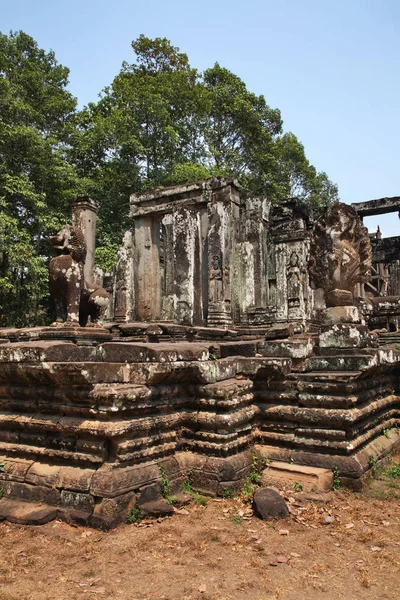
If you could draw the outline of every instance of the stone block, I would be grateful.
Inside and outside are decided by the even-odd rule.
[[[130,492],[125,494],[120,495],[113,498],[103,498],[100,502],[95,505],[93,513],[89,519],[89,524],[90,526],[102,529],[109,529],[121,523],[127,522],[129,516],[136,503],[136,497],[134,493]]]
[[[289,511],[285,501],[284,500],[276,489],[272,487],[266,487],[257,490],[254,495],[253,502],[253,507],[256,514],[262,519],[285,518],[289,517]]]
[[[350,291],[338,289],[327,291],[325,293],[325,298],[326,306],[328,307],[345,306],[349,306],[353,305],[353,295]]]
[[[36,462],[32,464],[32,465],[27,474],[25,479],[27,483],[49,487],[55,487],[58,480],[58,475],[60,471],[61,467],[58,465],[52,465],[40,462]]]
[[[321,332],[319,336],[319,348],[363,348],[368,346],[370,335],[366,326],[342,323],[337,323],[325,331]]]
[[[288,338],[294,336],[294,325],[291,323],[283,323],[274,325],[265,332],[265,340],[271,340]]]
[[[220,344],[220,354],[221,358],[225,358],[231,356],[245,356],[252,357],[256,355],[257,349],[257,341],[234,341],[232,342],[225,342]]]
[[[94,502],[93,498],[90,494],[86,494],[82,493],[63,490],[61,493],[61,506],[75,510],[81,512],[85,512],[92,513],[94,506]]]
[[[32,465],[34,461],[20,458],[16,458],[0,457],[0,461],[4,466],[4,470],[0,472],[0,481],[9,480],[19,482],[23,482],[28,471]]]
[[[320,356],[310,357],[308,360],[308,371],[340,371],[344,372],[359,371],[363,371],[378,365],[378,358],[376,354],[366,354],[364,355],[354,355],[332,356]]]
[[[175,511],[173,505],[168,503],[164,498],[160,498],[162,499],[151,501],[153,502],[147,502],[141,505],[140,508],[141,514],[145,517],[158,517],[169,516],[173,515]]]
[[[326,492],[331,489],[333,481],[333,474],[331,470],[314,467],[300,465],[283,462],[274,461],[269,464],[268,468],[263,471],[260,482],[264,485],[273,485],[280,489],[294,489],[296,482],[304,492]]]
[[[301,337],[295,337],[284,340],[266,341],[263,345],[259,345],[259,353],[264,356],[273,357],[286,357],[294,359],[303,359],[312,355],[314,346],[313,339],[307,336]]]
[[[354,306],[334,306],[326,309],[323,313],[323,323],[327,325],[333,325],[337,323],[352,323],[357,324],[361,322],[361,316],[358,308]]]
[[[34,504],[17,500],[13,500],[5,498],[0,500],[0,521],[5,519],[11,522],[26,525],[42,525],[55,519],[57,515],[57,510],[55,507],[44,504]]]
[[[149,343],[147,344],[124,342],[117,341],[103,344],[98,350],[102,358],[105,362],[126,362],[130,363],[141,362],[150,362],[171,363],[183,361],[207,361],[209,357],[208,346],[198,343],[183,342],[169,343],[162,342],[153,344]]]

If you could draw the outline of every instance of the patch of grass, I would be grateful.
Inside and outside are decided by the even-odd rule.
[[[199,506],[203,506],[203,507],[207,506],[208,502],[208,498],[204,496],[193,490],[191,479],[191,471],[189,471],[187,480],[183,483],[183,488],[184,492],[190,494],[194,503]]]
[[[5,472],[5,468],[4,463],[0,461],[0,472]]]
[[[252,455],[252,469],[249,475],[249,478],[252,484],[259,484],[261,477],[259,470],[258,459],[256,455]]]
[[[333,475],[332,490],[336,491],[337,490],[339,489],[341,484],[340,479],[340,471],[338,467],[336,466],[335,466],[332,471],[333,471]]]
[[[296,492],[301,492],[303,490],[303,486],[298,482],[296,480],[293,484],[293,490]]]
[[[369,467],[370,465],[372,475],[375,476],[378,474],[378,465],[377,461],[375,457],[371,455],[370,457],[369,455],[368,461]]]
[[[160,472],[161,478],[160,484],[161,486],[161,493],[163,497],[168,503],[168,504],[172,504],[173,500],[171,496],[172,490],[171,488],[169,479],[164,467],[159,461],[157,461],[157,465]]]
[[[232,498],[234,495],[234,489],[232,488],[227,487],[223,489],[221,495],[224,498]]]
[[[139,507],[137,503],[134,508],[132,510],[128,518],[128,522],[131,523],[138,523],[141,521],[142,517],[142,515]]]
[[[236,516],[232,516],[231,519],[232,523],[239,525],[242,523],[242,519],[239,518],[241,517]]]
[[[382,474],[388,477],[394,478],[396,479],[400,479],[400,463],[392,463],[391,466],[390,466],[383,470]]]

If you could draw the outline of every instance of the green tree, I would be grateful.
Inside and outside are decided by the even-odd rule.
[[[328,178],[327,174],[323,172],[318,173],[315,168],[309,162],[306,156],[304,147],[293,133],[286,133],[276,139],[277,176],[276,181],[276,190],[278,199],[293,198],[298,198],[314,206],[327,204],[338,199],[338,188]]]
[[[269,108],[263,95],[258,96],[248,91],[246,85],[240,78],[216,63],[213,68],[206,70],[204,74],[204,85],[209,94],[210,106],[204,130],[204,138],[207,145],[206,152],[209,163],[219,171],[239,178],[251,192],[272,194],[275,165],[274,140],[281,133],[282,125],[280,110]]]
[[[81,175],[89,180],[89,190],[100,202],[99,216],[100,220],[99,234],[101,243],[120,241],[122,232],[127,226],[130,192],[175,182],[172,176],[178,164],[197,163],[202,153],[202,141],[199,135],[201,121],[206,111],[207,95],[199,80],[198,72],[190,67],[187,56],[174,47],[164,38],[148,39],[143,35],[131,43],[137,59],[133,64],[125,62],[112,84],[103,91],[103,96],[97,104],[91,104],[78,115],[72,157]]]
[[[65,150],[69,139],[76,102],[66,88],[69,70],[56,62],[54,53],[42,51],[31,37],[22,32],[11,32],[8,36],[0,33],[0,275],[0,324],[21,326],[41,322],[46,318],[44,307],[47,294],[47,272],[46,263],[48,254],[47,233],[56,231],[70,214],[69,204],[77,190],[78,183],[74,169],[66,159]]]

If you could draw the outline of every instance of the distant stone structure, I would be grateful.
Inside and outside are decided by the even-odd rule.
[[[400,236],[383,238],[378,226],[377,232],[370,235],[372,250],[372,260],[371,279],[364,285],[358,287],[356,293],[365,307],[365,315],[371,329],[385,329],[389,332],[387,336],[382,335],[381,342],[400,341],[395,334],[400,328]],[[351,204],[361,218],[371,216],[376,216],[380,214],[397,213],[400,217],[400,197],[392,197]]]
[[[115,317],[118,322],[141,321],[171,321],[184,325],[222,326],[241,325],[266,325],[289,320],[304,323],[312,316],[313,294],[308,281],[307,269],[311,232],[310,212],[299,202],[290,202],[274,207],[267,199],[246,197],[236,180],[214,179],[132,195],[131,200],[132,227],[120,250],[115,287]]]
[[[60,232],[55,244],[65,254],[57,258],[54,293],[69,298],[70,273],[74,273],[75,297],[63,307],[74,321],[73,326],[0,330],[0,463],[5,466],[0,471],[0,517],[24,523],[42,523],[55,518],[106,528],[125,521],[132,512],[156,516],[173,512],[161,483],[168,476],[172,496],[179,502],[188,476],[194,490],[216,496],[238,490],[253,469],[256,455],[262,482],[285,480],[311,482],[327,490],[331,484],[333,468],[344,484],[360,490],[364,473],[375,463],[400,447],[400,355],[395,334],[371,331],[373,318],[382,317],[383,305],[392,319],[397,297],[368,298],[368,278],[371,261],[371,241],[355,209],[339,203],[313,214],[301,203],[292,200],[275,206],[263,198],[247,198],[235,180],[213,179],[131,196],[131,228],[125,235],[118,257],[110,322],[98,328],[76,326],[76,307],[80,294],[91,294],[82,274],[84,266],[78,250],[80,237],[93,236],[93,223],[83,231],[75,225]],[[372,239],[372,269],[378,255]],[[87,218],[94,214],[89,205],[84,208]],[[382,301],[376,310],[371,304],[377,300]]]

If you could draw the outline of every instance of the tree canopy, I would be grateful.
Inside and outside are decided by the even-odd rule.
[[[71,131],[73,117],[76,107],[76,101],[67,89],[68,79],[68,69],[58,64],[53,53],[40,50],[33,39],[23,32],[0,35],[0,285],[0,324],[26,325],[36,323],[45,317],[43,303],[47,295],[46,234],[59,226],[69,211],[68,205],[76,190],[78,182],[73,164],[67,159],[65,151]]]
[[[337,188],[324,172],[318,173],[308,160],[303,146],[293,133],[284,132],[280,111],[269,106],[264,96],[251,93],[239,77],[217,63],[202,74],[191,66],[187,56],[165,38],[150,39],[142,35],[131,44],[136,57],[133,63],[125,62],[111,84],[103,90],[100,99],[77,111],[76,100],[68,90],[68,69],[58,63],[53,52],[40,49],[35,41],[24,32],[13,32],[0,36],[0,324],[26,325],[41,322],[47,315],[47,266],[49,251],[46,239],[48,234],[70,219],[70,202],[78,192],[93,195],[99,202],[97,261],[107,270],[111,269],[123,232],[127,227],[129,194],[145,189],[202,179],[214,175],[236,176],[250,194],[265,195],[278,202],[294,196],[315,205],[328,203],[337,198]]]

